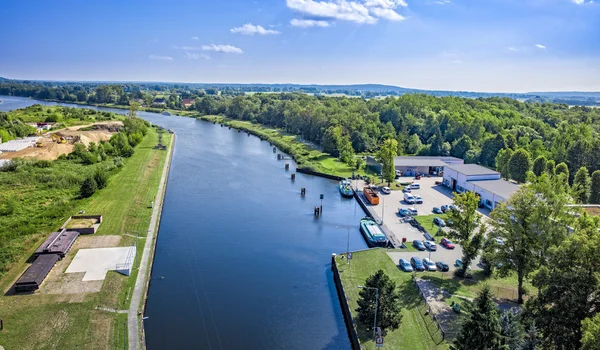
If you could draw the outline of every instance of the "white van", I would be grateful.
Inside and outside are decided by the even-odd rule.
[[[412,183],[411,185],[410,183],[410,188],[413,189],[420,189],[420,184],[418,183]]]
[[[404,193],[404,200],[406,203],[413,204],[415,203],[415,197],[410,193]]]

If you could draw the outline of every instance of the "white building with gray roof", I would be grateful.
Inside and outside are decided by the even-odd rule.
[[[467,191],[471,191],[480,195],[482,205],[492,210],[499,204],[508,200],[519,188],[517,184],[501,179],[501,173],[476,164],[450,164],[445,166],[443,177],[443,184],[456,192],[461,193]]]

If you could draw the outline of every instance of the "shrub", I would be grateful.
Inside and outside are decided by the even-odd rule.
[[[105,169],[101,168],[97,169],[94,175],[94,179],[97,185],[98,189],[101,189],[106,187],[108,180],[108,173]]]
[[[94,178],[95,177],[89,177],[84,180],[84,181],[81,186],[80,190],[80,194],[82,198],[87,198],[91,196],[95,193],[98,188],[98,186]]]

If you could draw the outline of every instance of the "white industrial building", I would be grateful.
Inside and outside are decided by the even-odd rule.
[[[501,179],[501,173],[475,164],[450,164],[444,167],[443,180],[443,184],[456,192],[461,193],[467,191],[471,191],[480,195],[482,204],[486,207],[492,210],[500,203],[506,201],[518,190],[519,186],[511,182]]]
[[[464,160],[459,158],[448,156],[397,156],[394,159],[395,170],[402,172],[402,176],[413,176],[417,174],[430,175],[440,175],[443,171],[445,166],[449,164],[463,164]],[[377,172],[381,172],[381,164],[376,161],[374,157],[368,156],[367,159],[367,166],[372,167]]]

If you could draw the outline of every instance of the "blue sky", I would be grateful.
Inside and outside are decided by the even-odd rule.
[[[122,81],[145,81],[332,84],[377,83],[424,89],[514,92],[573,90],[600,91],[600,1],[580,0],[320,0],[116,1],[34,1],[6,1],[2,6],[1,30],[4,34],[0,43],[0,76],[19,79]]]

